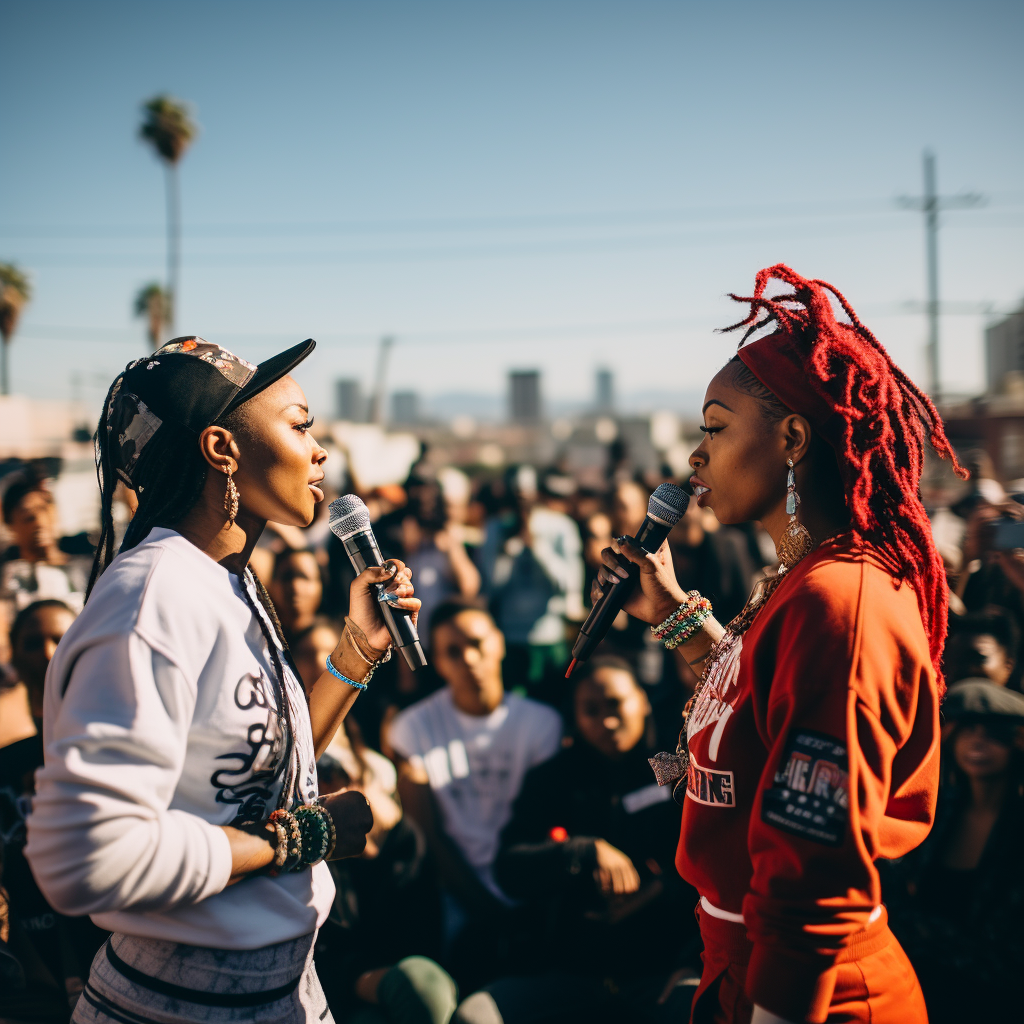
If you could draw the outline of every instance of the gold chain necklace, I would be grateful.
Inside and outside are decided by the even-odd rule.
[[[838,531],[817,544],[799,545],[798,554],[791,553],[791,549],[782,551],[782,563],[777,571],[758,580],[755,584],[742,610],[730,621],[723,635],[710,649],[700,678],[694,692],[685,705],[682,718],[682,727],[679,737],[676,754],[680,759],[685,770],[689,763],[687,730],[689,720],[701,694],[707,685],[715,665],[728,648],[750,628],[756,616],[795,566],[823,543],[839,535],[842,531]]]

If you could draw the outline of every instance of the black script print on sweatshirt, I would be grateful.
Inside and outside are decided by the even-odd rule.
[[[272,686],[262,674],[258,675],[246,674],[235,686],[234,703],[240,711],[251,711],[254,719],[247,728],[247,750],[218,755],[217,761],[237,762],[235,766],[216,770],[211,776],[211,783],[217,791],[216,802],[238,806],[232,823],[263,820],[276,804],[284,749],[285,724],[279,717]]]

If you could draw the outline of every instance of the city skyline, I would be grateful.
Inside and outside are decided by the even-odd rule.
[[[937,153],[940,192],[983,192],[988,206],[944,216],[940,248],[942,295],[958,315],[943,318],[944,387],[960,391],[982,387],[982,302],[1008,312],[1024,295],[1022,142],[1012,126],[1024,76],[1013,49],[1024,14],[1010,3],[977,4],[965,23],[956,5],[897,4],[864,4],[853,13],[808,5],[579,4],[413,5],[178,4],[171,20],[146,5],[104,2],[87,9],[60,2],[12,9],[5,16],[11,52],[0,67],[0,88],[19,99],[2,113],[6,144],[0,160],[0,256],[30,271],[35,292],[10,351],[14,392],[69,398],[75,386],[90,404],[127,360],[145,350],[145,324],[129,311],[138,287],[163,275],[163,185],[159,164],[136,138],[142,102],[164,90],[192,104],[202,131],[181,166],[184,246],[179,331],[199,333],[256,361],[305,336],[318,337],[319,351],[298,376],[314,406],[331,415],[335,379],[354,376],[372,391],[378,337],[394,335],[387,392],[504,394],[508,370],[536,367],[547,397],[561,403],[586,402],[599,366],[613,369],[618,393],[699,393],[736,344],[712,331],[739,318],[726,291],[749,292],[757,268],[779,260],[834,282],[914,378],[924,381],[924,248],[920,215],[898,209],[896,196],[920,194],[922,149]]]

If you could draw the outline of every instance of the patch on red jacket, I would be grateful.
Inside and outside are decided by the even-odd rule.
[[[762,794],[761,820],[782,830],[825,845],[838,847],[843,843],[848,815],[848,763],[846,746],[833,737],[806,729],[795,729],[787,738],[782,760],[774,778],[774,785]]]

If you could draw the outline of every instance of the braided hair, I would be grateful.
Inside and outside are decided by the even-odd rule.
[[[209,467],[198,445],[196,436],[184,428],[175,429],[168,424],[163,426],[144,447],[133,470],[130,485],[137,495],[138,506],[122,540],[120,551],[127,551],[137,546],[156,526],[173,527],[191,511],[202,494]],[[115,531],[112,512],[114,495],[120,476],[116,465],[117,447],[111,443],[109,421],[122,380],[120,375],[109,388],[94,441],[94,450],[98,482],[101,494],[100,536],[87,591],[87,601],[98,578],[113,559]],[[243,404],[219,418],[215,424],[231,431],[234,436],[244,438],[249,430]]]
[[[947,438],[939,414],[930,399],[897,367],[879,341],[861,322],[843,295],[826,281],[805,278],[781,263],[758,272],[752,297],[729,296],[750,306],[747,316],[723,331],[747,328],[739,345],[771,322],[803,344],[808,383],[845,426],[833,443],[854,534],[877,550],[896,578],[907,581],[915,590],[934,666],[938,672],[947,628],[948,598],[944,567],[933,541],[930,523],[919,495],[927,440],[938,455],[949,460],[958,476],[967,476]],[[773,279],[784,281],[793,291],[771,298],[764,297],[767,284]],[[830,295],[837,300],[850,322],[837,321]]]

